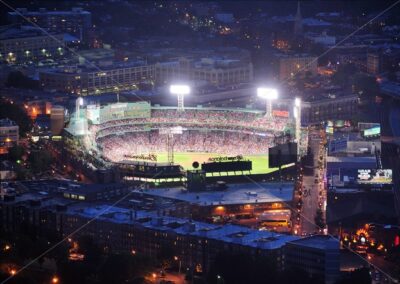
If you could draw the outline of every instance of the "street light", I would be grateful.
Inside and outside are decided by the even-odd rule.
[[[170,88],[170,93],[176,95],[177,95],[177,107],[178,111],[184,111],[184,96],[190,94],[190,87],[187,85],[171,85]]]
[[[51,283],[55,284],[59,283],[59,278],[56,276],[54,276],[51,281]]]
[[[178,272],[180,275],[181,269],[181,263],[182,263],[180,258],[178,256],[174,256],[174,260],[177,261],[179,260],[179,267]]]
[[[276,89],[270,88],[261,87],[257,88],[257,93],[258,97],[259,97],[266,100],[266,116],[272,116],[272,101],[277,99],[278,97],[278,92]]]

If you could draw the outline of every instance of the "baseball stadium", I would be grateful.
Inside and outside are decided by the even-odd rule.
[[[106,165],[143,165],[147,164],[174,165],[179,165],[182,170],[192,170],[194,161],[200,164],[212,162],[237,161],[251,161],[251,169],[246,173],[251,174],[267,174],[278,169],[269,167],[268,158],[268,149],[274,145],[276,138],[286,134],[292,136],[294,129],[294,120],[287,111],[280,111],[266,116],[265,111],[243,108],[187,107],[183,110],[176,107],[154,106],[147,102],[123,103],[113,103],[105,105],[83,105],[81,100],[77,105],[76,111],[71,116],[69,125],[66,129],[79,143],[80,150]],[[219,175],[235,175],[241,172],[220,172]]]

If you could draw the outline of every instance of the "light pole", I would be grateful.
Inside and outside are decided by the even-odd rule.
[[[297,144],[297,154],[298,158],[300,157],[300,153],[299,152],[300,148],[301,134],[301,99],[299,98],[295,98],[294,105],[294,109],[293,109],[295,120],[295,136]]]
[[[179,261],[179,265],[178,272],[180,275],[181,269],[181,259],[179,257],[175,256],[174,255],[174,260],[177,261]]]
[[[277,99],[278,97],[278,92],[276,89],[270,88],[261,87],[257,88],[257,93],[258,97],[259,97],[266,100],[266,112],[265,116],[270,117],[272,117],[272,101]]]
[[[76,101],[76,112],[75,116],[76,120],[78,120],[80,116],[80,106],[84,105],[83,104],[83,99],[82,97],[78,97]]]
[[[190,87],[187,85],[171,85],[170,88],[170,93],[176,95],[177,95],[177,107],[178,111],[184,111],[184,96],[190,94]]]

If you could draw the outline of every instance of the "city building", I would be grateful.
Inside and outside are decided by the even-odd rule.
[[[339,96],[332,98],[328,98],[311,101],[306,101],[302,103],[302,124],[306,125],[311,124],[319,124],[324,121],[333,120],[350,120],[357,114],[358,110],[358,96],[355,94],[348,95]]]
[[[287,80],[294,77],[295,75],[302,74],[309,72],[313,75],[317,74],[317,57],[311,56],[307,54],[284,54],[280,53],[275,55],[279,63],[279,68],[278,72],[279,76],[279,79],[283,80]]]
[[[323,32],[322,34],[314,33],[308,33],[304,36],[315,44],[320,44],[327,47],[332,46],[334,46],[336,42],[336,38],[337,37],[328,35],[327,32]]]
[[[60,106],[56,105],[51,108],[50,119],[50,125],[51,133],[53,136],[60,135],[62,132],[64,128],[65,114],[65,110],[63,106]]]
[[[137,84],[145,82],[152,82],[154,71],[154,65],[148,65],[142,61],[127,61],[129,62],[113,63],[97,68],[91,66],[73,67],[61,69],[52,69],[44,70],[39,72],[39,79],[42,87],[47,90],[54,90],[71,94],[82,95],[92,95],[138,89]]]
[[[314,277],[322,279],[326,284],[334,283],[340,278],[340,265],[339,256],[340,252],[339,247],[339,241],[330,236],[322,235],[316,235],[288,242],[284,248],[285,266],[286,269],[295,268],[303,269]]]
[[[154,189],[143,192],[138,190],[134,195],[144,195],[153,198],[160,198],[177,202],[177,210],[171,214],[183,217],[190,217],[195,220],[204,221],[209,221],[217,223],[223,223],[229,220],[237,224],[255,227],[262,227],[281,232],[289,232],[291,227],[291,207],[293,195],[294,184],[289,182],[278,182],[274,183],[261,183],[257,185],[249,184],[231,184],[227,186],[226,190],[220,190],[217,186],[206,191],[189,192],[180,188],[168,188]]]
[[[238,59],[226,59],[217,57],[215,58],[202,58],[197,60],[186,58],[180,58],[176,61],[164,62],[155,64],[155,75],[156,83],[161,84],[167,84],[179,80],[204,81],[212,85],[219,86],[232,85],[251,82],[253,79],[253,67],[252,63],[246,60]]]
[[[65,53],[64,47],[65,43],[63,34],[56,33],[48,34],[37,28],[28,26],[17,26],[7,26],[0,28],[0,61],[4,61],[8,63],[13,63],[36,62],[44,59],[55,58],[61,56]]]
[[[398,221],[400,218],[400,128],[399,124],[400,102],[399,97],[400,85],[390,81],[381,84],[381,98],[378,102],[377,107],[379,114],[380,123],[382,128],[381,138],[382,144],[382,163],[384,168],[388,168],[393,170],[394,200]]]
[[[33,23],[50,32],[61,33],[68,33],[77,37],[81,40],[85,37],[88,30],[91,26],[91,13],[80,8],[73,8],[69,11],[49,11],[45,8],[41,8],[36,11],[30,11],[26,8],[17,8],[16,11],[8,12],[8,18],[11,23],[28,24]]]
[[[367,55],[367,72],[374,75],[380,73],[381,67],[381,62],[379,54],[369,53]]]
[[[19,140],[19,126],[13,121],[9,119],[5,118],[0,120],[0,154],[4,154],[7,153],[9,148],[13,146],[18,144]]]
[[[156,260],[160,258],[160,253],[168,247],[181,262],[182,268],[194,269],[198,271],[207,272],[218,254],[225,251],[240,252],[252,255],[267,256],[274,260],[278,269],[284,269],[282,253],[286,243],[299,239],[299,237],[258,230],[230,224],[220,225],[194,221],[184,218],[168,216],[163,213],[162,204],[174,207],[174,203],[158,203],[158,210],[139,209],[133,205],[137,203],[144,208],[145,202],[151,202],[150,198],[145,198],[142,202],[138,202],[134,199],[127,200],[113,207],[112,200],[116,195],[111,196],[110,203],[105,202],[108,199],[104,193],[101,198],[90,199],[98,201],[89,203],[88,194],[95,193],[94,197],[98,196],[101,192],[116,187],[111,185],[86,185],[65,181],[33,181],[18,184],[13,193],[6,194],[0,202],[0,217],[3,230],[10,232],[18,232],[20,222],[27,222],[36,226],[39,235],[52,231],[64,237],[75,231],[73,239],[77,240],[82,235],[92,236],[97,244],[101,246],[105,251],[141,254]]]

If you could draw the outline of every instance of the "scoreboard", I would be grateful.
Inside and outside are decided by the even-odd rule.
[[[200,166],[203,171],[212,173],[215,172],[222,172],[243,171],[251,171],[252,169],[252,161],[229,161],[225,162],[214,162],[204,163]]]
[[[146,102],[137,102],[133,103],[118,103],[112,104],[105,106],[100,109],[100,123],[105,122],[110,120],[130,118],[150,118],[151,114],[151,108],[150,103]]]

